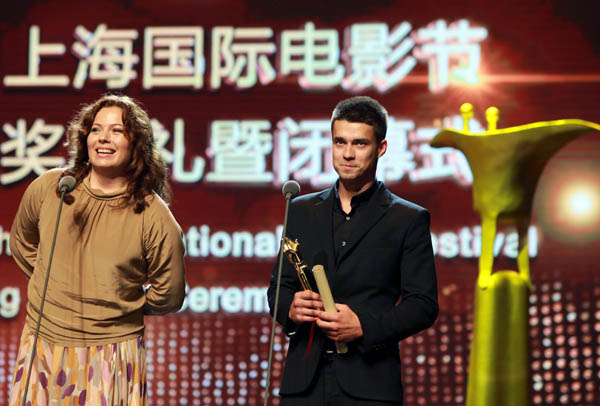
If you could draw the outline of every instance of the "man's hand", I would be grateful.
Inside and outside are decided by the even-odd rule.
[[[317,319],[320,313],[323,309],[323,304],[320,298],[320,295],[312,291],[305,290],[307,291],[300,291],[296,292],[288,313],[289,318],[299,325],[305,322],[312,322]]]
[[[359,318],[346,304],[336,304],[337,313],[325,312],[321,312],[318,317],[317,324],[329,338],[337,342],[350,342],[358,338],[362,337],[363,333]]]

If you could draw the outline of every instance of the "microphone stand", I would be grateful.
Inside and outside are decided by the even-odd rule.
[[[69,186],[64,185],[60,185],[61,196],[58,210],[57,219],[50,252],[47,271],[42,295],[38,318],[36,326],[36,330],[34,335],[33,348],[29,365],[26,383],[21,403],[21,406],[25,406],[29,387],[33,363],[36,355],[37,343],[46,296],[53,256],[62,209],[65,196],[70,190]]]
[[[278,307],[280,289],[283,258],[283,252],[282,245],[283,239],[286,235],[288,213],[292,195],[292,193],[286,193],[285,196],[286,203],[285,207],[284,222],[280,245],[278,269],[276,285],[276,292],[275,296],[273,317],[270,342],[268,362],[266,383],[264,395],[264,406],[267,406],[268,402],[271,375],[274,340]]]

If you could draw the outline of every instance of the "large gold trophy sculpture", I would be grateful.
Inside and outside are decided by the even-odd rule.
[[[525,406],[529,403],[530,377],[528,333],[528,298],[531,282],[527,239],[534,193],[540,175],[547,161],[562,147],[576,137],[594,130],[600,132],[600,125],[587,121],[572,119],[540,122],[497,130],[498,109],[491,106],[486,112],[488,131],[480,133],[471,133],[468,129],[468,119],[473,116],[473,107],[468,103],[461,105],[461,112],[464,122],[464,130],[442,129],[431,142],[432,147],[452,147],[464,152],[473,173],[473,193],[474,209],[480,214],[482,225],[482,240],[478,278],[475,295],[473,339],[471,349],[466,405],[471,406]],[[518,271],[493,271],[493,246],[497,224],[516,226],[519,239],[517,262]]]

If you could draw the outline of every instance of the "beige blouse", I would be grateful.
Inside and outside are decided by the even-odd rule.
[[[181,229],[165,203],[155,194],[146,197],[149,206],[139,214],[134,213],[132,206],[117,207],[125,190],[110,195],[91,188],[87,179],[70,192],[75,202],[63,206],[39,336],[57,345],[84,347],[124,341],[143,334],[144,326],[143,321],[144,313],[156,315],[177,311],[183,303],[185,292],[184,246]],[[37,321],[60,199],[55,192],[62,170],[52,170],[34,180],[24,194],[11,230],[10,245],[12,254],[18,265],[29,279],[26,323],[33,330]],[[150,281],[151,287],[144,293],[141,285]]]

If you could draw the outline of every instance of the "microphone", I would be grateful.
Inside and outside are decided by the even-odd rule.
[[[63,176],[59,182],[59,191],[61,192],[61,196],[57,216],[56,224],[49,256],[48,265],[43,291],[41,298],[39,313],[34,336],[33,347],[29,365],[26,383],[21,403],[21,406],[25,406],[29,387],[33,363],[36,356],[36,350],[39,333],[47,291],[50,273],[57,235],[65,195],[69,193],[75,188],[76,182],[75,178],[72,176]]]
[[[75,187],[76,181],[74,177],[69,175],[60,179],[59,184],[59,191],[66,194],[70,193]]]
[[[282,188],[282,192],[286,199],[291,199],[297,196],[300,192],[300,186],[297,181],[291,180],[287,180],[289,181],[285,182]]]
[[[300,191],[300,185],[295,180],[289,180],[282,186],[282,193],[284,196],[286,201],[284,219],[278,262],[278,271],[277,275],[275,299],[273,307],[273,317],[270,342],[267,371],[267,375],[264,394],[264,406],[267,406],[268,402],[270,385],[274,340],[278,308],[279,297],[281,282],[281,278],[283,258],[283,240],[286,235],[287,229],[288,215],[291,199],[298,195]]]

